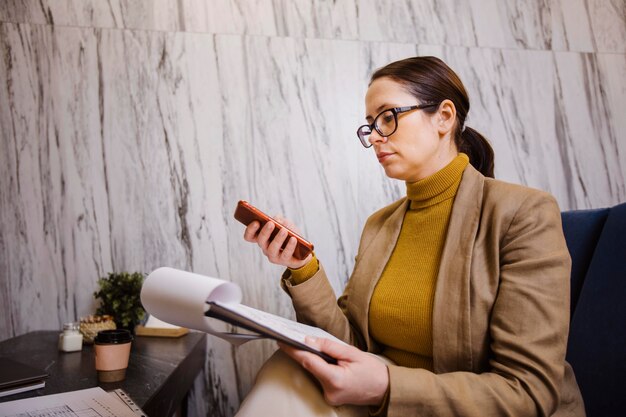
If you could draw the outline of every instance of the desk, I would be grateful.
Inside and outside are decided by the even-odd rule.
[[[46,388],[6,397],[0,397],[0,402],[101,386],[106,392],[118,388],[124,389],[149,417],[170,417],[182,405],[186,410],[186,396],[196,377],[203,368],[206,354],[206,334],[192,332],[179,338],[136,337],[132,345],[130,361],[125,380],[114,383],[99,383],[94,366],[94,354],[92,345],[83,345],[82,351],[68,353],[60,352],[57,347],[59,331],[36,331],[0,342],[0,356],[4,356],[47,371],[50,375],[46,382]]]

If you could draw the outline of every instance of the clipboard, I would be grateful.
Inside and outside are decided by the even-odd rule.
[[[121,401],[132,411],[139,417],[148,417],[147,415],[131,398],[123,389],[116,389],[112,391],[108,391],[108,394],[117,399]]]
[[[205,316],[215,318],[238,327],[240,327],[259,335],[282,342],[293,347],[310,352],[319,356],[330,364],[337,365],[337,360],[330,356],[284,334],[274,328],[241,315],[224,305],[214,302],[207,302],[210,306],[209,310],[205,312]]]

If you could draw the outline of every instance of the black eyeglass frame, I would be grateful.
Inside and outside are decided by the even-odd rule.
[[[398,126],[398,114],[404,113],[409,111],[427,108],[430,107],[438,106],[438,103],[425,103],[425,104],[392,108],[383,110],[376,116],[371,124],[366,124],[362,125],[357,129],[356,133],[359,140],[362,145],[366,148],[372,147],[372,143],[366,139],[361,137],[360,131],[364,128],[369,128],[370,132],[367,136],[371,135],[374,130],[382,137],[388,137],[392,135],[397,130]],[[379,117],[388,111],[392,112],[394,118],[395,126],[394,130],[390,133],[386,135],[382,133],[376,125],[376,123]]]

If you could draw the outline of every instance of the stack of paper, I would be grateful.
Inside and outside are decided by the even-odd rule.
[[[15,417],[22,417],[26,415],[33,417],[64,416],[89,416],[112,417],[147,417],[130,399],[127,394],[120,390],[108,393],[98,387],[88,389],[25,399],[0,404],[0,416]]]

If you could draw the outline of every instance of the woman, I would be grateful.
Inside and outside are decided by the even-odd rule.
[[[267,363],[257,377],[257,383],[240,409],[240,415],[357,415],[516,416],[585,415],[582,400],[571,368],[565,361],[569,319],[569,286],[570,260],[561,227],[559,209],[553,197],[543,192],[493,180],[493,151],[482,135],[465,125],[470,100],[457,74],[435,57],[416,57],[392,63],[374,72],[365,99],[368,122],[356,132],[363,146],[372,148],[388,177],[407,181],[407,196],[369,216],[363,231],[352,276],[337,303],[323,267],[313,255],[301,262],[292,257],[296,242],[292,237],[283,251],[284,230],[270,242],[271,222],[260,229],[256,221],[247,227],[244,239],[258,244],[271,262],[288,267],[280,283],[292,299],[299,321],[322,328],[353,346],[348,346],[320,338],[307,343],[339,360],[337,365],[328,364],[316,355],[285,346]]]

